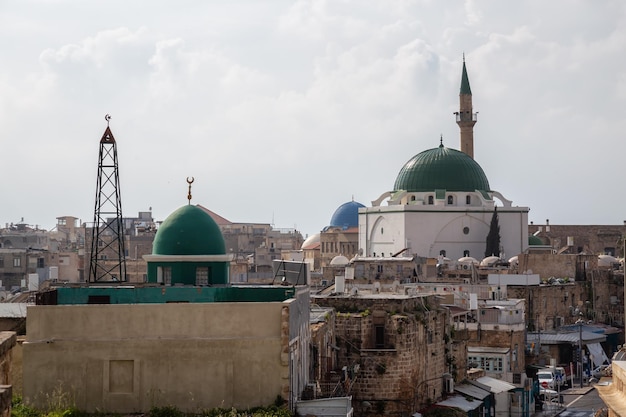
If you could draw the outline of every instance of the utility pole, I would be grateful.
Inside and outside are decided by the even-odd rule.
[[[578,364],[579,374],[580,384],[580,388],[583,388],[583,365],[582,358],[583,354],[582,345],[582,326],[584,322],[585,321],[581,318],[580,318],[576,321],[576,325],[577,323],[579,327],[579,342],[578,349],[579,353],[578,358]],[[582,312],[579,314],[582,315]]]

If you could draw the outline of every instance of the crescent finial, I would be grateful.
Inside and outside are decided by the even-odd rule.
[[[189,206],[192,198],[191,189],[191,185],[194,181],[194,177],[187,177],[186,182],[187,180],[188,186],[188,197],[187,195],[188,200],[188,204]]]

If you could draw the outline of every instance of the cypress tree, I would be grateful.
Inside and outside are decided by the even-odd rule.
[[[500,230],[498,216],[497,211],[497,207],[494,207],[494,212],[491,220],[490,229],[486,239],[486,244],[485,257],[492,256],[500,256]]]

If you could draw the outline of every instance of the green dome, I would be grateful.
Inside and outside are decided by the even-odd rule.
[[[544,245],[543,241],[538,237],[533,235],[529,235],[528,240],[529,247],[530,246],[540,246]]]
[[[490,191],[490,187],[486,176],[479,164],[466,154],[460,151],[441,146],[421,152],[409,160],[402,168],[396,179],[394,186],[394,191],[405,190],[409,192],[428,192],[440,189],[450,191],[461,191],[472,192],[476,190]]]
[[[157,231],[153,244],[152,255],[225,255],[225,246],[224,239],[216,222],[204,211],[196,206],[188,205],[178,209],[168,216]]]

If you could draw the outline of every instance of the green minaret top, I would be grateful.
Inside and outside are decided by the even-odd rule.
[[[461,81],[460,94],[465,95],[472,95],[469,81],[466,68],[465,59],[463,58],[462,80]]]

